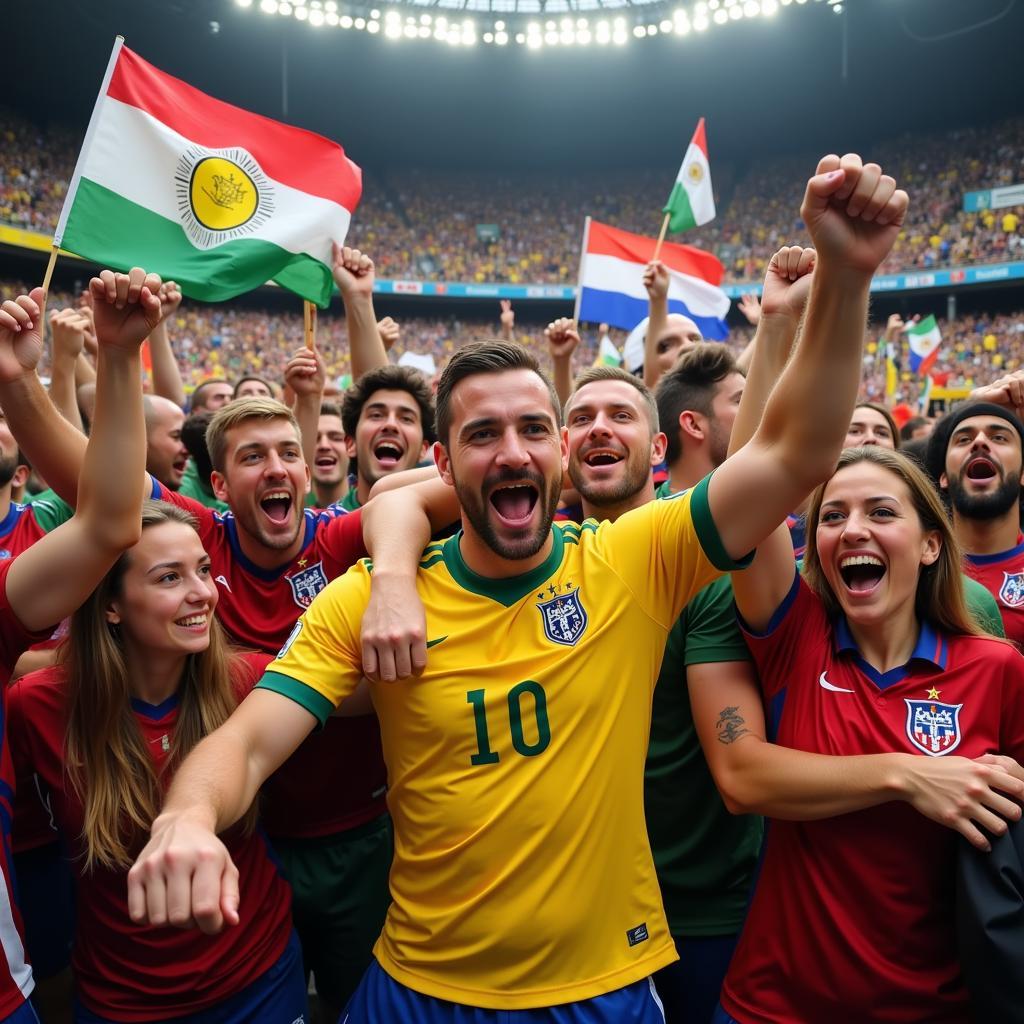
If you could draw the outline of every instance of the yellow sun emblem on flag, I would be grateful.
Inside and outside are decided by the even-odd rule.
[[[691,183],[695,185],[699,184],[704,178],[704,171],[703,166],[699,161],[693,160],[687,167],[686,173]]]
[[[274,212],[273,190],[271,184],[254,158],[245,149],[209,150],[192,146],[180,157],[175,174],[175,181],[179,213],[183,228],[196,248],[207,249],[252,232],[267,220]]]

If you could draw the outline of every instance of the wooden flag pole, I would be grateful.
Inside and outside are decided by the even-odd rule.
[[[658,260],[663,243],[665,239],[670,222],[671,214],[666,213],[663,220],[652,259],[651,261]]]
[[[52,277],[53,272],[60,248],[55,244],[52,245],[48,263],[44,275],[42,286],[44,294],[44,303],[45,301],[45,296],[48,292]]]
[[[304,300],[303,306],[304,310],[304,336],[306,348],[312,351],[315,346],[316,324],[317,311],[315,305],[308,300]]]

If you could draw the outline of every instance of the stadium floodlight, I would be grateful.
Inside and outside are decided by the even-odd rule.
[[[628,37],[624,31],[620,32],[616,32],[613,36],[613,43],[618,46],[623,46],[628,42]]]
[[[656,24],[651,24],[646,27],[646,35],[650,37],[658,34],[659,28]]]
[[[310,24],[315,27],[320,27],[324,24],[325,20],[323,12],[320,10],[314,10],[310,12],[309,19]]]
[[[326,0],[324,5],[324,9],[329,13],[337,13],[338,7],[336,0]]]
[[[729,18],[728,12],[723,9],[719,9],[714,12],[713,19],[716,24],[723,24],[727,22]]]
[[[588,29],[584,28],[577,33],[577,42],[581,45],[586,46],[590,44],[592,40],[592,35]]]
[[[429,26],[425,25],[421,25],[415,30],[419,38],[426,39],[431,36],[431,30]]]
[[[555,31],[557,27],[555,22],[552,20],[548,20],[545,24],[545,31],[550,32]]]
[[[522,45],[526,42],[526,35],[520,32],[516,34],[515,39],[517,44]]]
[[[719,0],[708,0],[707,8],[711,11],[716,11],[720,6]]]
[[[532,50],[537,50],[541,48],[542,44],[541,36],[531,35],[527,41],[527,47]]]
[[[403,30],[403,35],[407,38],[413,39],[418,37],[419,33],[417,25],[406,25]]]
[[[558,40],[557,32],[551,31],[545,33],[544,37],[544,41],[547,45],[552,46],[557,44]]]
[[[571,32],[574,26],[572,18],[565,17],[561,19],[559,27],[562,32]]]
[[[432,17],[429,13],[425,13],[420,16],[420,21],[421,25],[426,26],[431,25],[432,21]]]
[[[843,3],[834,3],[832,7],[833,12],[837,14],[841,14],[843,10]]]
[[[494,38],[495,44],[499,46],[504,46],[508,44],[509,38],[508,34],[503,31],[495,32]]]
[[[761,14],[761,5],[754,0],[747,0],[743,7],[743,12],[746,17],[753,18]]]
[[[295,7],[294,14],[295,18],[300,21],[306,21],[309,17],[309,11],[303,6],[297,6]]]
[[[332,27],[337,27],[340,21],[339,16],[336,12],[330,11],[325,15],[327,24]]]
[[[616,32],[624,33],[627,27],[625,18],[620,16],[615,18],[613,22],[613,26]]]
[[[371,19],[376,20],[380,20],[380,11],[377,9],[371,9],[370,13],[369,15]]]
[[[674,30],[677,35],[683,36],[688,34],[690,30],[690,23],[680,20],[675,23]]]
[[[589,29],[589,23],[586,17],[577,18],[576,27],[581,30]]]
[[[694,29],[699,32],[703,32],[707,30],[709,26],[709,23],[706,17],[702,15],[698,15],[698,17],[694,20],[693,25]]]
[[[640,38],[644,37],[646,33],[643,25],[635,25],[633,31],[634,37]]]
[[[505,22],[499,19],[494,24],[494,29],[496,33],[504,32],[506,27]]]
[[[251,6],[253,0],[236,0],[236,5],[243,8],[247,8]]]
[[[386,23],[385,32],[385,36],[390,39],[396,40],[401,38],[402,30],[400,24],[393,22]]]
[[[743,17],[743,12],[742,8],[738,7],[734,7],[729,10],[728,15],[732,20],[737,20]]]
[[[762,5],[762,15],[769,17],[773,16],[777,13],[778,7],[777,0],[763,0]]]
[[[353,18],[349,15],[343,15],[339,20],[340,28],[347,29],[351,29],[353,25]]]
[[[365,19],[361,17],[354,18],[354,27],[358,30],[362,30],[367,27],[367,23]],[[379,22],[373,21],[370,25],[376,25],[378,29],[371,29],[371,31],[375,31],[379,30]]]
[[[277,14],[278,6],[276,0],[261,0],[260,7],[261,11],[269,15]]]
[[[292,5],[286,0],[282,0],[278,6],[278,13],[282,16],[286,17],[292,15]]]
[[[672,21],[667,19],[660,22],[659,28],[662,33],[666,33],[672,30],[673,25]]]

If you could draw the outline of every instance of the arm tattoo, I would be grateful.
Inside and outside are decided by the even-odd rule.
[[[748,734],[749,730],[744,725],[745,720],[738,712],[738,706],[729,706],[722,709],[716,728],[718,732],[718,740],[725,744],[730,744],[744,734]]]

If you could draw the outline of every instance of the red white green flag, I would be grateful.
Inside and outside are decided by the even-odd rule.
[[[179,283],[184,294],[205,301],[223,301],[272,281],[324,307],[331,297],[331,242],[343,243],[361,192],[361,171],[333,141],[226,104],[151,66],[117,39],[55,233],[54,243],[80,256],[122,270],[138,265]]]
[[[714,219],[716,214],[710,175],[704,118],[701,118],[686,152],[671,193],[662,213],[670,214],[669,231],[674,233],[684,231],[707,223]]]

